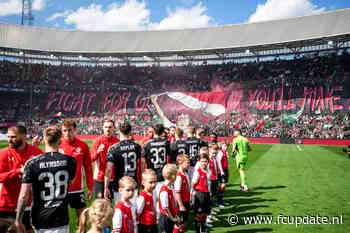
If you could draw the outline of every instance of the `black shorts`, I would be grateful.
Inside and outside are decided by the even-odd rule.
[[[159,219],[160,231],[161,233],[165,232],[168,233],[172,233],[175,225],[175,223],[168,218],[168,217],[161,214]]]
[[[210,214],[211,209],[210,206],[210,196],[209,192],[205,192],[195,191],[194,199],[194,203],[193,208],[195,212],[195,213],[202,214]]]
[[[219,175],[219,182],[222,183],[228,183],[229,174],[228,173],[228,169],[224,169],[224,175],[222,176],[223,175]]]
[[[186,211],[180,211],[180,214],[179,214],[182,219],[182,224],[187,223],[189,217],[190,207],[190,202],[183,202],[184,205],[186,209]]]
[[[104,181],[94,181],[93,184],[93,190],[94,198],[104,198]],[[112,180],[109,184],[109,189],[112,201],[114,198],[114,191],[113,189],[114,183]]]
[[[31,211],[27,210],[29,211],[24,211],[23,219],[22,221],[27,231],[32,229],[31,220]],[[0,211],[0,218],[3,219],[9,219],[15,221],[16,216],[16,212],[2,211]],[[7,228],[11,226],[9,224],[9,226]]]
[[[210,187],[210,192],[212,196],[213,197],[217,196],[218,188],[218,180],[211,180]]]
[[[158,226],[157,224],[151,225],[147,225],[139,224],[138,227],[138,233],[158,233]]]
[[[68,193],[68,202],[70,207],[76,209],[81,209],[86,207],[85,198],[85,194],[82,190],[81,192],[72,193]]]

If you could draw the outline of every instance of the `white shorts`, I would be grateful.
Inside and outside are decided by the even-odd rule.
[[[69,225],[64,226],[55,228],[47,229],[41,229],[35,230],[35,233],[69,233]]]

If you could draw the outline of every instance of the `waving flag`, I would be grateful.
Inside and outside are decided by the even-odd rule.
[[[224,92],[205,92],[201,93],[181,92],[168,92],[167,96],[185,106],[195,110],[199,110],[205,114],[209,114],[218,117],[226,112],[226,97]]]

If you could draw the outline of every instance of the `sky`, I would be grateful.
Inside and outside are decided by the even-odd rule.
[[[49,27],[65,29],[73,29],[95,31],[123,31],[146,30],[166,30],[190,28],[197,28],[254,22],[317,14],[338,9],[350,8],[350,0],[32,0],[32,4],[34,19],[34,26]],[[0,0],[0,22],[4,22],[14,24],[20,24],[21,20],[21,16],[22,0]]]

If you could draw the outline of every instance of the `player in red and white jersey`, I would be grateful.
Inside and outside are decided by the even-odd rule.
[[[142,174],[142,184],[144,188],[140,193],[136,201],[136,213],[137,211],[139,225],[138,226],[138,233],[158,233],[157,216],[154,200],[153,197],[153,192],[156,186],[157,181],[157,177],[155,171],[151,169],[146,169]]]
[[[184,154],[182,154],[177,157],[178,172],[174,185],[175,197],[179,208],[180,214],[179,214],[182,219],[182,223],[184,224],[184,228],[180,230],[183,232],[188,220],[190,207],[190,188],[191,190],[190,182],[187,171],[189,167],[190,163],[189,157]]]
[[[61,144],[59,148],[59,152],[63,154],[68,155],[72,157],[76,160],[76,173],[74,178],[68,190],[68,198],[70,207],[76,209],[76,213],[79,220],[81,213],[86,206],[85,200],[84,187],[84,176],[88,189],[88,200],[92,199],[93,184],[92,165],[90,153],[88,145],[84,142],[80,140],[75,136],[76,126],[76,121],[69,119],[65,119],[63,122],[61,127],[63,136],[61,140]]]
[[[131,200],[134,194],[135,190],[137,186],[136,182],[133,178],[128,176],[123,176],[119,181],[119,190],[118,190],[121,194],[121,200],[116,203],[115,208],[115,212],[113,216],[113,222],[112,233],[136,233],[137,231],[136,213],[135,208],[132,203]]]
[[[26,128],[23,126],[16,126],[8,129],[8,141],[9,147],[0,150],[0,232],[7,232],[8,226],[14,222],[16,215],[16,209],[22,181],[23,169],[26,161],[35,156],[43,153],[43,151],[35,146],[30,145],[26,143]],[[23,220],[28,233],[33,231],[30,222],[30,211],[25,211]],[[31,206],[29,202],[27,206]]]
[[[225,188],[226,188],[226,184],[228,181],[229,171],[228,166],[228,162],[227,151],[228,143],[229,142],[225,141],[224,142],[221,146],[221,148],[218,153],[217,156],[217,162],[219,174],[219,182],[221,183],[219,187],[218,196],[218,203],[220,208],[223,208],[224,206],[224,200],[223,200]]]
[[[114,120],[106,119],[103,123],[103,135],[100,136],[93,142],[91,150],[91,157],[94,164],[93,178],[94,180],[94,193],[95,197],[102,198],[104,197],[104,179],[107,162],[106,160],[108,151],[111,146],[120,141],[119,139],[113,136],[115,128]],[[113,194],[112,189],[113,183],[112,181],[114,177],[114,171],[112,174],[110,185],[109,184],[110,193]]]
[[[181,220],[178,216],[178,211],[173,193],[172,187],[176,179],[177,172],[177,168],[175,164],[166,164],[162,171],[164,179],[164,182],[160,188],[158,199],[160,200],[158,202],[160,214],[159,222],[161,233],[173,233],[177,232],[181,227]]]

